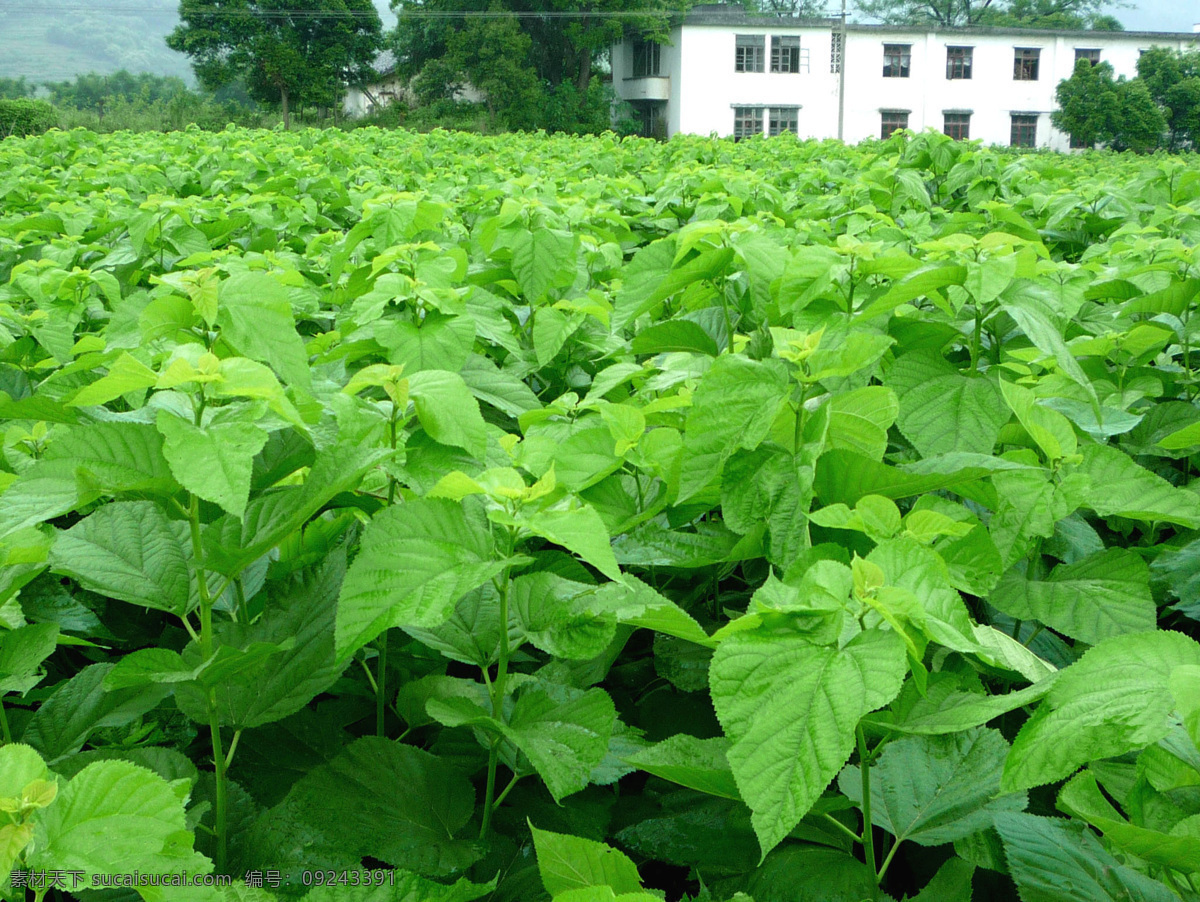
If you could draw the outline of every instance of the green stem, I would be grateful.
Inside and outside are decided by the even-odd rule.
[[[227,770],[231,766],[242,731],[239,729],[234,732],[228,751],[225,756],[225,765]]]
[[[822,817],[832,825],[842,832],[853,841],[860,844],[862,843],[862,838],[845,825],[827,813],[823,813]]]
[[[378,658],[378,675],[376,689],[376,728],[377,736],[385,737],[386,689],[387,645],[387,631],[385,631],[378,640],[379,653]]]
[[[503,703],[505,696],[510,652],[508,631],[509,613],[509,571],[506,567],[499,578],[497,586],[499,597],[500,645],[496,676],[490,685],[492,716],[498,720],[503,719]],[[490,746],[480,839],[486,838],[491,822],[493,812],[498,802],[495,796],[495,784],[500,738],[496,736]],[[516,535],[510,530],[508,535],[507,556],[511,556]]]
[[[978,371],[978,363],[981,350],[982,340],[982,331],[984,312],[977,304],[972,346],[971,351],[971,363],[970,372],[975,375]]]
[[[862,840],[865,860],[869,867],[873,878],[874,892],[873,898],[878,898],[880,875],[876,868],[871,807],[871,788],[869,760],[865,735],[861,725],[855,728],[861,780],[863,825]]]
[[[13,741],[2,697],[0,697],[0,731],[2,731],[3,741],[4,744],[9,744]]]
[[[226,759],[223,751],[215,688],[207,691],[207,711],[215,771],[215,794],[214,823],[217,840],[216,869],[219,874],[224,872],[227,848]],[[198,496],[190,493],[188,511],[193,553],[200,599],[200,647],[202,660],[207,661],[212,658],[214,640],[212,622],[213,600],[209,592],[201,533]]]
[[[887,854],[881,867],[878,873],[878,879],[881,883],[897,851],[901,844],[898,840],[891,848]]]
[[[497,807],[501,804],[520,779],[520,775],[514,773],[511,779],[504,789],[500,793],[496,798],[494,805]]]

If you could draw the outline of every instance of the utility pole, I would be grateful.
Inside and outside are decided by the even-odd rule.
[[[846,27],[847,5],[847,0],[841,0],[841,11],[839,31],[840,47],[838,102],[838,121],[837,136],[839,141],[844,141],[845,89],[845,80],[847,48],[847,31]]]

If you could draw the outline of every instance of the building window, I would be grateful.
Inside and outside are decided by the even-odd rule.
[[[1093,67],[1100,62],[1101,49],[1097,49],[1075,48],[1075,59],[1076,63],[1081,60],[1086,60],[1090,62]]]
[[[650,41],[638,40],[633,43],[633,56],[632,77],[641,77],[658,76],[660,72],[660,61],[661,45]]]
[[[881,139],[888,139],[894,131],[908,128],[909,111],[881,111]]]
[[[961,46],[947,46],[947,58],[946,79],[951,80],[970,80],[972,76],[973,47]]]
[[[841,72],[844,44],[844,34],[835,32],[832,36],[830,73],[837,74]]]
[[[1037,140],[1037,128],[1038,114],[1021,114],[1013,113],[1011,117],[1011,137],[1010,144],[1015,147],[1035,147]]]
[[[1036,48],[1015,48],[1014,65],[1014,80],[1027,81],[1038,81],[1040,49]]]
[[[780,36],[772,36],[771,53],[771,65],[770,72],[775,73],[798,73],[800,69],[800,36]]]
[[[969,140],[971,113],[952,113],[946,112],[944,116],[944,134],[956,140]]]
[[[1069,145],[1070,149],[1091,149],[1093,145],[1086,142],[1072,133],[1070,136]]]
[[[736,35],[735,72],[756,72],[760,73],[764,71],[765,43],[765,35]]]
[[[763,133],[764,107],[734,107],[734,139],[739,140]]]
[[[786,132],[796,134],[798,130],[798,107],[774,107],[769,110],[768,132],[769,136],[776,136]]]
[[[911,58],[911,44],[884,44],[883,78],[909,78]]]

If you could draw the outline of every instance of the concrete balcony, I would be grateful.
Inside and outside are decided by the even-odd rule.
[[[644,77],[625,78],[622,80],[621,93],[622,100],[631,100],[666,101],[670,99],[670,78],[666,76],[648,76]]]

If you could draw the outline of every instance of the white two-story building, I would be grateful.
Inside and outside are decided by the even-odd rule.
[[[958,138],[982,139],[986,143],[1068,149],[1069,137],[1051,126],[1057,83],[1071,75],[1078,59],[1110,63],[1118,76],[1135,77],[1137,57],[1148,48],[1193,49],[1200,34],[1045,30],[1006,28],[927,29],[909,26],[847,25],[844,39],[837,19],[806,20],[749,15],[740,7],[709,5],[696,7],[672,27],[667,45],[628,39],[612,51],[613,84],[618,97],[629,102],[642,120],[645,134],[665,136],[686,133],[741,137],[790,131],[802,137],[842,137],[849,142],[890,135],[896,128],[936,129]]]

